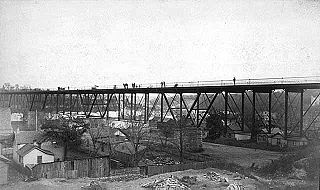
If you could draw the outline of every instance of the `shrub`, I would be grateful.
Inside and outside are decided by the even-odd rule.
[[[318,156],[315,154],[317,151],[315,146],[309,146],[304,149],[296,151],[297,152],[289,153],[287,154],[258,169],[258,173],[262,174],[263,175],[272,176],[287,175],[291,173],[293,171],[294,167],[298,169],[304,169],[307,173],[307,177],[311,179],[313,179],[317,174],[318,169],[317,164],[318,163],[316,157]]]

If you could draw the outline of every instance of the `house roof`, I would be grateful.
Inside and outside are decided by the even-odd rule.
[[[282,134],[280,133],[274,133],[276,134],[272,134],[272,135],[268,137],[274,138],[276,136],[280,136],[278,137],[284,138]]]
[[[17,149],[17,154],[21,156],[25,156],[26,155],[33,150],[36,149],[44,153],[44,154],[53,155],[55,155],[50,151],[42,149],[39,147],[35,145],[31,144],[27,144],[25,145],[21,148],[18,151]]]
[[[283,134],[283,132],[279,127],[275,127],[271,129],[271,134],[275,134],[278,133]],[[268,129],[265,128],[261,130],[265,133],[268,133]]]
[[[118,131],[114,132],[114,135],[117,136],[125,136],[120,130],[116,130]]]
[[[43,133],[40,131],[21,131],[17,133],[15,133],[15,138],[16,144],[29,144],[34,142],[35,141],[40,141],[42,138]]]

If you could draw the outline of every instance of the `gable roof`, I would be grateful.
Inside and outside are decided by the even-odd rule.
[[[284,138],[284,136],[280,133],[274,133],[276,134],[272,134],[270,137],[270,138],[274,138],[274,137],[278,136],[282,138]]]
[[[34,142],[35,141],[40,141],[43,134],[43,132],[39,131],[21,131],[17,133],[15,133],[15,138],[16,144],[29,144]]]
[[[283,132],[279,127],[275,127],[271,129],[271,134],[275,134],[278,133],[283,134]],[[268,129],[264,128],[262,130],[263,133],[268,133]]]
[[[25,145],[21,148],[18,151],[17,149],[17,154],[21,156],[25,156],[26,155],[33,150],[36,149],[44,153],[44,154],[53,155],[55,155],[50,151],[42,149],[35,145],[31,144],[27,144]]]

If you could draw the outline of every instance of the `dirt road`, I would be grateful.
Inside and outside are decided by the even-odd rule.
[[[227,161],[228,162],[232,162],[244,167],[250,167],[254,162],[256,166],[260,166],[267,163],[271,162],[271,160],[275,160],[281,156],[281,153],[277,152],[267,151],[265,150],[253,149],[238,147],[224,145],[211,143],[203,142],[203,146],[204,150],[203,154],[206,154],[211,156],[220,158]]]

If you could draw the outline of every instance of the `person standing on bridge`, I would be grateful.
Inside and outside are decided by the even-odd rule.
[[[235,86],[236,79],[237,78],[233,77],[233,82]]]

